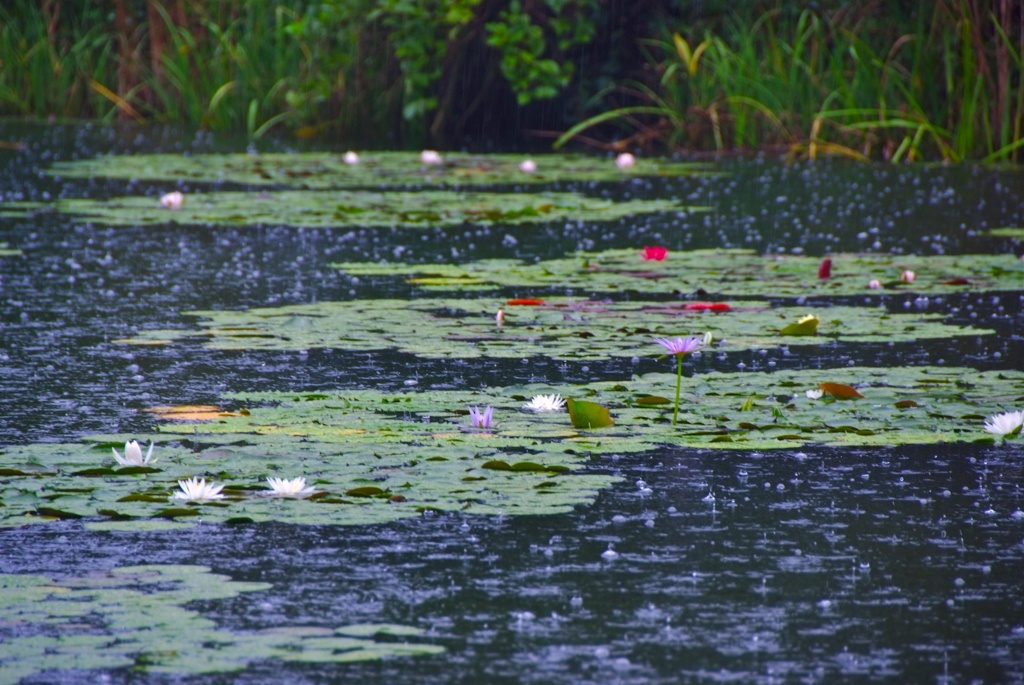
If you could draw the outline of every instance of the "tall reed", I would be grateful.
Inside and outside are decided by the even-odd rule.
[[[826,154],[897,161],[919,159],[1017,161],[1022,147],[1024,27],[1021,4],[1005,0],[941,0],[936,3],[918,3],[913,14],[895,25],[880,25],[867,14],[845,9],[826,15],[808,9],[791,18],[781,2],[756,17],[735,14],[714,29],[680,31],[663,40],[648,42],[651,58],[660,77],[656,83],[630,84],[629,92],[647,101],[601,113],[572,128],[556,142],[556,148],[593,126],[615,120],[629,123],[635,131],[623,139],[622,146],[654,138],[675,149],[726,151],[775,146],[786,146],[792,154],[813,158]]]

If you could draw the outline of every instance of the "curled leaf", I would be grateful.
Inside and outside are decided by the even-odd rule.
[[[808,315],[801,318],[798,322],[788,325],[779,331],[779,334],[783,336],[811,336],[815,335],[819,324],[819,319],[813,315]]]
[[[607,408],[597,403],[567,398],[567,406],[573,426],[577,428],[601,428],[615,424]]]
[[[819,383],[818,387],[828,395],[841,399],[863,398],[864,396],[851,386],[837,383],[825,382],[827,383]]]
[[[499,460],[492,460],[485,463],[481,465],[481,468],[496,470],[512,470],[512,468],[507,462]]]

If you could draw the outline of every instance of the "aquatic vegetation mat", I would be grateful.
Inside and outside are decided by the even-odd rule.
[[[762,255],[746,249],[717,249],[668,252],[663,261],[643,260],[640,250],[616,250],[600,252],[582,252],[570,257],[526,263],[516,260],[482,260],[466,264],[409,265],[405,264],[336,263],[332,265],[354,276],[398,276],[426,290],[478,289],[485,286],[519,288],[572,288],[588,292],[636,291],[642,293],[701,292],[727,297],[778,297],[843,296],[893,292],[939,294],[968,291],[1017,290],[1024,288],[1024,263],[1012,254],[986,255],[941,255],[833,254],[830,278],[818,278],[821,258],[790,255]],[[909,269],[916,275],[913,283],[900,280],[901,274]],[[872,280],[879,280],[879,290],[868,289]]]
[[[393,226],[409,228],[470,224],[487,225],[498,223],[512,225],[556,221],[608,221],[636,214],[664,211],[696,211],[703,208],[684,207],[671,200],[631,200],[618,202],[571,193],[467,193],[452,191],[389,192],[355,191],[278,191],[274,192],[218,192],[189,195],[180,210],[163,208],[155,199],[147,197],[123,197],[106,200],[72,199],[60,200],[54,206],[56,210],[96,223],[125,226],[144,226],[168,224],[211,226],[248,226],[265,225],[304,227]],[[26,202],[22,207],[24,212],[38,211],[45,206]]]
[[[562,182],[618,181],[640,176],[683,176],[710,173],[707,165],[641,158],[630,168],[620,169],[608,158],[561,154],[546,154],[532,157],[537,171],[526,173],[518,165],[527,158],[523,155],[471,155],[463,153],[444,153],[442,164],[423,164],[418,153],[402,152],[361,153],[359,164],[346,164],[341,153],[214,154],[192,155],[168,154],[117,156],[57,163],[47,173],[66,178],[108,178],[197,183],[229,183],[256,186],[275,186],[308,189],[334,189],[363,187],[454,186],[505,184],[529,185]]]
[[[200,330],[150,330],[119,342],[138,344],[157,344],[186,339],[203,339],[207,348],[297,350],[328,348],[365,351],[391,348],[429,358],[526,357],[542,355],[560,359],[600,359],[660,354],[663,350],[652,341],[654,337],[712,332],[716,340],[712,352],[800,345],[827,345],[837,340],[847,342],[890,342],[989,334],[992,330],[946,325],[939,314],[913,313],[890,314],[883,307],[810,306],[772,307],[762,302],[719,303],[726,309],[698,308],[687,302],[599,301],[557,297],[541,300],[435,298],[344,301],[244,310],[185,312],[199,318]],[[813,335],[786,335],[786,327],[813,313],[820,319]],[[500,307],[504,310],[504,323],[498,326],[494,316]]]
[[[0,527],[56,519],[103,517],[125,527],[150,525],[152,519],[238,523],[273,520],[287,523],[356,525],[391,521],[436,509],[471,514],[554,514],[592,502],[597,493],[617,479],[588,469],[592,456],[650,451],[662,447],[710,449],[792,449],[808,445],[873,446],[967,441],[992,443],[996,439],[984,430],[985,418],[1024,403],[1024,372],[938,367],[846,367],[842,369],[704,374],[682,379],[682,405],[677,426],[671,423],[675,374],[657,373],[618,382],[597,382],[572,386],[523,385],[472,391],[430,390],[396,393],[361,390],[312,393],[245,393],[225,397],[240,409],[204,421],[167,419],[154,436],[158,460],[147,466],[118,466],[109,449],[126,436],[94,436],[88,444],[11,446],[0,451]],[[592,429],[574,428],[567,411],[535,413],[523,406],[532,396],[554,393],[608,409],[612,424]],[[198,504],[173,497],[181,479],[198,476],[224,486],[223,499]],[[265,477],[302,478],[316,491],[306,499],[271,498]],[[488,428],[472,428],[469,409],[494,407],[493,424]]]
[[[422,632],[408,626],[362,625],[334,627],[286,627],[240,632],[219,628],[198,611],[182,608],[188,602],[232,598],[241,594],[272,590],[270,584],[234,581],[203,566],[150,565],[118,568],[78,577],[0,574],[0,673],[0,685],[13,685],[22,679],[46,671],[130,668],[141,673],[192,674],[239,671],[256,661],[347,662],[443,653],[445,648],[430,644],[374,640],[375,635],[410,637]]]

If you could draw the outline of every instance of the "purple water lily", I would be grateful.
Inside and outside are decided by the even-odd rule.
[[[492,427],[493,411],[493,407],[488,406],[481,410],[477,407],[470,407],[469,410],[470,419],[474,427],[480,429],[489,429]]]
[[[662,346],[667,350],[669,354],[678,355],[684,355],[704,349],[707,346],[706,337],[691,336],[684,338],[675,338],[674,340],[666,338],[655,338],[654,342]]]
[[[702,336],[691,336],[684,338],[655,338],[654,342],[665,348],[669,354],[674,355],[677,360],[677,380],[672,424],[676,425],[678,416],[682,373],[682,360],[685,355],[702,350],[709,346],[713,340],[710,332]]]

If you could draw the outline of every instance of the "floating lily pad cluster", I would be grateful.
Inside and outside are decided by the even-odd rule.
[[[343,155],[334,153],[193,155],[167,154],[116,156],[57,163],[48,171],[51,175],[69,178],[91,178],[138,179],[173,183],[179,181],[309,189],[390,188],[409,186],[459,187],[503,184],[536,185],[560,182],[614,182],[642,176],[687,176],[711,173],[706,165],[640,158],[630,168],[619,168],[609,159],[583,155],[547,154],[533,157],[537,169],[529,174],[520,170],[519,165],[526,158],[521,155],[472,155],[461,153],[444,154],[441,164],[424,164],[418,154],[404,152],[362,153],[357,164],[346,164]]]
[[[518,224],[560,221],[610,221],[638,213],[700,211],[706,208],[684,206],[672,199],[635,199],[615,201],[568,192],[521,192],[521,187],[559,182],[619,181],[636,176],[677,176],[707,173],[703,167],[691,164],[642,160],[630,169],[619,169],[608,159],[567,155],[544,155],[536,158],[536,172],[527,173],[518,169],[522,156],[450,154],[442,164],[424,164],[411,153],[376,153],[364,155],[357,164],[346,164],[342,155],[318,153],[314,154],[156,155],[119,156],[59,163],[49,171],[53,175],[76,178],[108,178],[170,182],[187,181],[197,185],[226,184],[250,187],[249,192],[231,191],[188,193],[167,206],[151,197],[134,196],[100,200],[63,198],[55,203],[9,202],[1,209],[6,216],[54,210],[103,224],[138,226],[172,223],[205,226],[251,226],[264,225],[309,227],[391,226],[407,228],[462,225]],[[515,192],[485,191],[482,186],[502,188],[514,184]]]
[[[26,677],[49,670],[130,668],[143,673],[199,674],[242,670],[252,662],[266,660],[337,663],[443,653],[444,647],[407,640],[422,633],[413,627],[384,625],[351,625],[334,628],[286,627],[236,633],[219,627],[196,611],[182,608],[187,602],[235,597],[241,594],[271,590],[267,583],[239,582],[200,566],[153,565],[115,568],[110,571],[69,578],[34,575],[0,575],[0,622],[6,629],[15,628],[17,637],[5,637],[0,644],[0,685],[14,685]],[[389,640],[375,640],[375,635],[390,636]]]
[[[746,249],[671,251],[662,261],[643,261],[638,250],[610,250],[596,253],[582,252],[570,257],[526,263],[516,260],[492,259],[457,265],[449,264],[418,265],[400,264],[337,263],[332,265],[354,276],[398,276],[424,289],[448,291],[491,287],[524,288],[573,288],[588,292],[692,293],[700,291],[724,297],[750,298],[866,295],[873,292],[904,292],[930,295],[969,291],[1018,290],[1024,288],[1024,263],[1012,254],[986,255],[941,255],[833,254],[830,278],[818,278],[820,259],[793,255],[761,255]],[[899,279],[905,270],[915,271],[916,279],[910,283]],[[870,280],[878,280],[883,289],[874,291],[868,289]]]
[[[342,301],[245,310],[187,312],[199,318],[199,330],[149,330],[123,342],[153,344],[188,338],[205,339],[208,348],[298,350],[321,348],[376,350],[391,348],[429,358],[522,357],[542,355],[560,359],[602,359],[656,354],[659,349],[652,337],[711,330],[721,351],[801,345],[823,345],[838,340],[846,342],[889,342],[988,334],[991,330],[959,327],[941,322],[941,315],[920,313],[888,314],[883,307],[817,307],[820,323],[810,335],[783,335],[788,326],[813,310],[808,306],[776,307],[754,301],[724,303],[728,310],[695,309],[687,303],[630,301],[616,302],[557,297],[543,300],[514,300],[527,305],[509,305],[507,300],[492,298],[434,298]],[[497,325],[494,312],[504,307],[504,325]]]
[[[630,200],[618,202],[571,193],[472,193],[444,190],[375,192],[354,190],[334,191],[294,191],[216,192],[189,195],[180,210],[167,210],[148,197],[122,197],[109,200],[71,199],[58,201],[57,210],[98,223],[127,226],[144,226],[170,223],[205,226],[245,226],[264,225],[306,227],[392,226],[410,228],[469,224],[488,225],[498,223],[507,225],[568,220],[609,221],[639,213],[663,211],[683,211],[688,209],[671,200]]]
[[[149,465],[121,467],[113,460],[111,443],[122,436],[96,438],[100,445],[34,445],[5,447],[0,454],[4,468],[0,473],[0,526],[21,525],[35,519],[104,516],[116,520],[158,517],[215,521],[276,521],[311,524],[370,524],[418,515],[427,509],[486,514],[554,514],[588,502],[615,479],[606,475],[570,473],[583,467],[580,457],[546,441],[549,436],[576,436],[571,426],[520,421],[521,430],[513,431],[514,421],[501,432],[469,430],[465,417],[472,395],[445,394],[394,396],[366,391],[352,394],[273,396],[278,406],[251,409],[252,415],[223,413],[215,422],[176,421],[163,427],[156,440],[174,439],[188,447],[159,444]],[[225,485],[224,500],[193,508],[174,496],[179,480],[199,476]],[[302,476],[319,492],[305,500],[270,499],[266,476],[289,478]],[[434,402],[435,411],[427,411],[424,402]]]
[[[128,526],[133,520],[155,518],[233,522],[272,520],[308,524],[366,524],[419,515],[428,510],[462,511],[468,514],[551,514],[588,502],[616,478],[582,470],[594,455],[649,451],[661,447],[749,449],[794,448],[813,444],[852,446],[968,441],[993,442],[982,426],[986,417],[1023,402],[1024,372],[979,372],[966,368],[924,367],[890,368],[848,367],[834,370],[779,371],[774,373],[710,373],[683,379],[684,402],[674,427],[668,394],[677,380],[672,374],[650,374],[620,382],[598,382],[557,389],[574,398],[608,407],[615,424],[590,431],[574,428],[567,412],[537,414],[522,407],[531,396],[552,391],[549,386],[531,385],[462,392],[434,390],[392,394],[366,390],[311,394],[261,393],[228,396],[246,410],[222,413],[213,421],[167,421],[156,436],[158,461],[146,466],[117,467],[109,450],[114,436],[95,436],[96,445],[36,445],[3,449],[2,526],[48,519],[102,516]],[[198,505],[173,498],[178,480],[195,475],[224,485],[225,500]],[[270,499],[265,476],[304,477],[318,492],[305,500]],[[467,415],[470,406],[494,406],[494,425],[489,429],[472,429]],[[806,390],[825,389],[821,398],[808,398]]]

